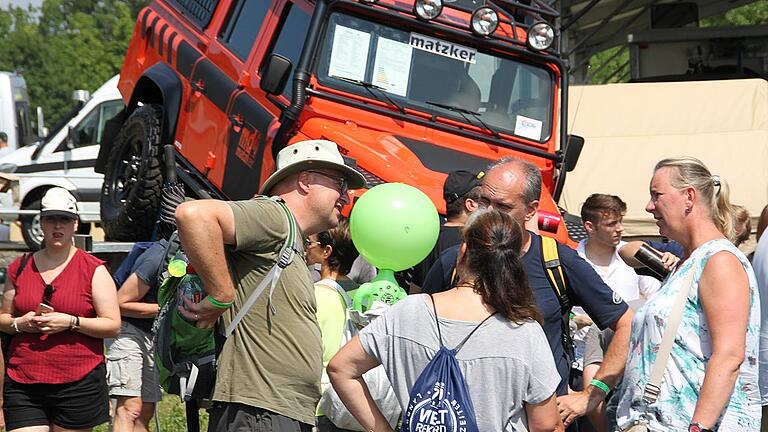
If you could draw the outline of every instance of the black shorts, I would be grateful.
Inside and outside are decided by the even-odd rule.
[[[24,427],[49,425],[53,424],[68,429],[87,429],[109,421],[109,403],[105,365],[101,363],[78,382],[62,384],[24,384],[13,381],[6,374],[4,389],[4,404],[3,409],[7,431]]]
[[[210,414],[208,428],[208,432],[308,432],[312,431],[312,425],[302,423],[293,419],[264,409],[237,403],[214,402],[213,407],[209,410]]]

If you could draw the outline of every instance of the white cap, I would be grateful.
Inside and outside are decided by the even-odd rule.
[[[55,187],[48,190],[43,197],[41,202],[42,206],[40,216],[53,216],[57,215],[74,218],[78,218],[77,211],[77,204],[76,200],[68,190],[60,187]]]
[[[345,163],[344,159],[338,150],[336,143],[326,140],[306,140],[289,145],[279,152],[277,158],[276,171],[266,181],[261,189],[262,194],[267,194],[279,182],[290,175],[301,171],[326,168],[340,171],[347,178],[350,189],[358,189],[366,186],[365,179],[360,172]]]

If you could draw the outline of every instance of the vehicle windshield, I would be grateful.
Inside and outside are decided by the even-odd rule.
[[[331,15],[317,66],[317,75],[321,84],[380,100],[396,109],[407,107],[456,119],[492,131],[501,131],[541,142],[546,141],[551,136],[553,108],[553,75],[546,69],[501,56],[488,54],[452,41],[406,31],[337,12]]]

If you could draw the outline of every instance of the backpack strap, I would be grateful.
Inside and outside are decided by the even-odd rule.
[[[335,289],[341,298],[347,308],[353,307],[353,301],[349,295],[343,287],[336,281],[332,279],[323,279],[315,283],[316,285],[320,285],[331,289]]]
[[[566,276],[559,258],[558,243],[554,238],[546,236],[540,236],[542,249],[542,263],[543,269],[550,284],[554,291],[560,305],[561,311],[562,342],[569,361],[573,358],[573,342],[570,333],[570,329],[569,322],[572,303],[568,295],[568,285]]]
[[[268,305],[273,315],[277,313],[272,302],[272,295],[283,270],[291,263],[297,249],[296,242],[297,237],[295,219],[283,200],[277,197],[258,197],[255,199],[269,199],[279,204],[279,205],[286,215],[288,224],[289,232],[278,255],[278,260],[250,295],[224,332],[224,337],[229,337],[253,305],[262,292],[270,285]]]
[[[474,333],[487,321],[497,313],[495,310],[494,312],[481,321],[453,350],[454,355],[458,353],[459,351]],[[432,303],[434,315],[435,320],[438,332],[438,335],[441,347],[445,346],[444,345],[441,334],[438,316],[434,299],[433,295],[429,292],[428,294]]]

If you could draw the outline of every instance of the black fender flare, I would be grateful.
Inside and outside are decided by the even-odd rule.
[[[114,144],[114,140],[117,136],[122,125],[136,108],[139,102],[157,104],[163,107],[162,144],[173,144],[181,103],[183,89],[181,81],[175,71],[165,63],[157,63],[146,70],[137,82],[131,95],[130,100],[125,110],[116,116],[112,125],[107,124],[96,163],[96,171],[103,173],[107,158]]]

